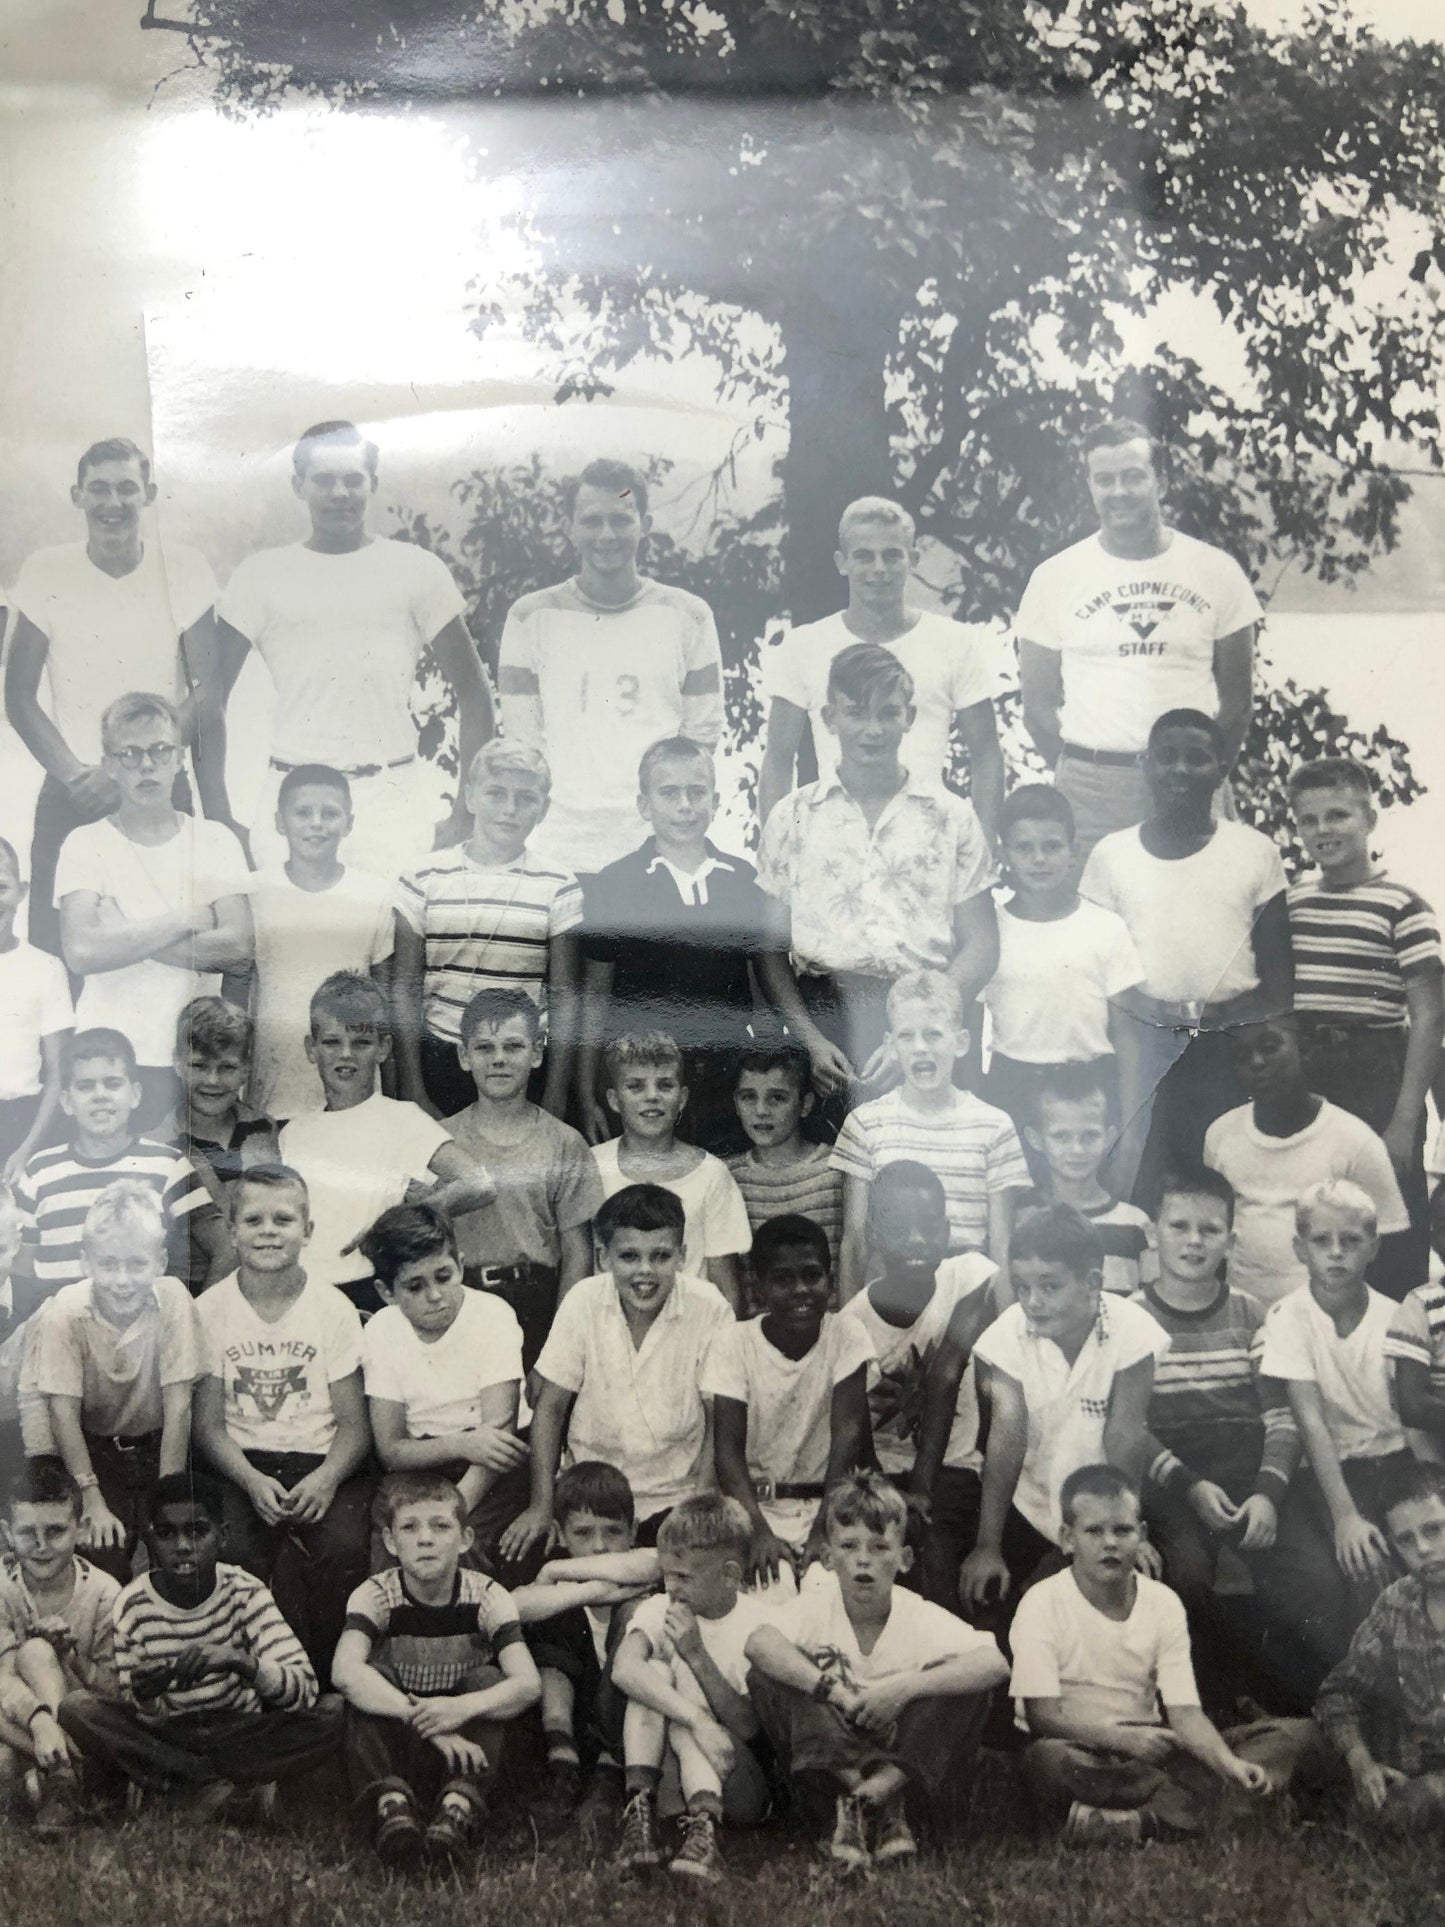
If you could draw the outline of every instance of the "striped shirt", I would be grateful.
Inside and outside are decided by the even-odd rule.
[[[1442,965],[1438,927],[1432,908],[1413,891],[1378,874],[1355,886],[1329,888],[1317,872],[1290,887],[1287,898],[1295,971],[1295,1009],[1337,1021],[1397,1029],[1407,1022],[1406,987],[1409,982],[1441,975]]]
[[[212,1593],[195,1608],[182,1608],[162,1599],[146,1573],[124,1587],[114,1609],[116,1659],[122,1687],[147,1723],[158,1724],[180,1716],[238,1714],[271,1708],[293,1710],[309,1708],[317,1698],[317,1679],[303,1648],[263,1582],[238,1567],[219,1564]],[[170,1687],[155,1698],[137,1699],[133,1682],[139,1672],[171,1664],[196,1645],[215,1646],[249,1654],[259,1666],[254,1683],[230,1673],[206,1673],[190,1685]]]
[[[1181,1496],[1200,1478],[1222,1485],[1239,1499],[1246,1488],[1280,1503],[1300,1458],[1300,1442],[1289,1402],[1260,1384],[1264,1308],[1255,1299],[1222,1283],[1212,1304],[1198,1311],[1182,1311],[1165,1301],[1154,1286],[1145,1286],[1132,1296],[1170,1336],[1170,1350],[1157,1361],[1149,1411],[1150,1481]]]
[[[846,1178],[859,1178],[870,1184],[884,1165],[899,1160],[917,1160],[934,1171],[945,1188],[950,1228],[950,1252],[988,1248],[988,1204],[995,1195],[1010,1190],[1031,1188],[1032,1180],[1012,1120],[971,1093],[955,1091],[950,1109],[936,1113],[914,1111],[900,1089],[856,1108],[845,1120],[834,1149],[831,1165]]]
[[[830,1147],[806,1145],[803,1157],[789,1165],[766,1165],[759,1162],[751,1149],[728,1159],[728,1167],[743,1198],[752,1232],[772,1217],[796,1213],[816,1224],[827,1237],[832,1264],[836,1267],[842,1230],[843,1183],[840,1172],[832,1168]]]
[[[430,1034],[453,1043],[459,1038],[461,1016],[472,997],[482,989],[506,986],[524,989],[539,1005],[544,1003],[550,940],[581,925],[582,893],[576,877],[564,869],[539,866],[524,853],[513,864],[488,866],[477,863],[462,847],[439,852],[398,881],[396,911],[424,943],[423,1019]]]
[[[439,1696],[474,1690],[471,1683],[480,1668],[496,1665],[498,1654],[523,1638],[515,1604],[506,1589],[482,1573],[467,1569],[457,1570],[450,1602],[439,1605],[417,1601],[409,1593],[399,1566],[375,1574],[353,1593],[347,1603],[345,1628],[361,1632],[373,1642],[369,1660],[405,1691],[416,1696]]]
[[[1386,1336],[1384,1348],[1387,1359],[1420,1363],[1428,1369],[1431,1392],[1437,1397],[1445,1397],[1445,1284],[1430,1282],[1408,1291],[1395,1313]]]
[[[218,1218],[217,1208],[193,1165],[173,1147],[148,1139],[136,1138],[126,1151],[106,1160],[88,1159],[68,1144],[41,1150],[30,1158],[14,1187],[20,1214],[23,1245],[33,1253],[35,1279],[50,1291],[87,1277],[80,1235],[88,1210],[106,1187],[120,1178],[136,1178],[150,1184],[160,1196],[168,1231],[168,1269],[185,1279],[190,1275],[189,1236],[201,1222]]]
[[[1098,1231],[1104,1250],[1103,1288],[1107,1292],[1129,1295],[1137,1291],[1141,1282],[1141,1269],[1148,1247],[1149,1217],[1142,1209],[1126,1201],[1112,1201],[1104,1206],[1081,1209],[1081,1215]]]

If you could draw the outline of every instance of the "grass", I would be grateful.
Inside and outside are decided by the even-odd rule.
[[[384,1876],[354,1834],[337,1789],[314,1782],[295,1790],[274,1824],[191,1826],[154,1804],[125,1825],[86,1825],[58,1843],[36,1841],[21,1821],[0,1827],[0,1917],[21,1927],[493,1927],[691,1927],[922,1927],[1268,1927],[1437,1927],[1445,1918],[1445,1840],[1403,1846],[1369,1838],[1337,1807],[1292,1824],[1270,1815],[1234,1839],[1122,1851],[1074,1850],[1031,1842],[1012,1820],[1015,1795],[1003,1768],[990,1761],[971,1823],[958,1844],[907,1871],[884,1873],[856,1886],[835,1882],[805,1842],[775,1827],[727,1838],[731,1880],[700,1903],[675,1892],[663,1874],[645,1885],[620,1882],[609,1865],[610,1840],[592,1854],[573,1830],[544,1841],[519,1807],[498,1816],[493,1840],[471,1876],[404,1880]]]

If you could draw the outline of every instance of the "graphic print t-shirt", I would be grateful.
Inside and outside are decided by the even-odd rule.
[[[335,1287],[310,1281],[282,1318],[273,1322],[260,1318],[242,1294],[235,1274],[207,1289],[196,1302],[201,1373],[222,1381],[226,1432],[242,1451],[294,1452],[324,1457],[336,1432],[329,1386],[360,1369],[361,1323],[355,1308]]]

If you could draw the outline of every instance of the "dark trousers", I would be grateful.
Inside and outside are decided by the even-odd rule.
[[[836,1781],[850,1770],[866,1775],[885,1765],[897,1766],[931,1805],[947,1784],[972,1777],[989,1705],[989,1694],[945,1695],[916,1699],[907,1706],[886,1736],[867,1734],[848,1723],[839,1712],[796,1689],[769,1678],[755,1667],[749,1677],[749,1693],[760,1723],[774,1749],[784,1777],[818,1773]]]
[[[1192,1031],[1181,1026],[1140,1025],[1145,1086],[1154,1092],[1149,1129],[1133,1190],[1133,1201],[1152,1216],[1156,1215],[1162,1181],[1170,1172],[1194,1170],[1202,1163],[1204,1138],[1210,1125],[1221,1115],[1245,1102],[1246,1095],[1234,1071],[1232,1033],[1228,1030]]]
[[[284,1522],[273,1527],[262,1521],[239,1486],[223,1483],[223,1510],[230,1559],[269,1584],[284,1615],[296,1632],[323,1683],[329,1680],[331,1660],[342,1629],[349,1594],[368,1576],[371,1503],[376,1480],[364,1472],[342,1483],[323,1519],[311,1524]],[[290,1490],[323,1461],[308,1454],[247,1452],[248,1463]]]
[[[33,1125],[41,1099],[40,1094],[13,1099],[0,1099],[0,1170],[26,1139]],[[53,1125],[46,1142],[55,1142],[59,1134]],[[60,1128],[68,1128],[68,1121],[62,1115],[59,1120]]]
[[[1007,1634],[1020,1598],[1029,1586],[1062,1569],[1067,1562],[1061,1550],[1015,1508],[1011,1506],[1004,1522],[1000,1551],[1010,1577],[1010,1589],[1003,1599],[991,1602],[964,1616],[979,1629],[993,1634],[1008,1652]]]
[[[349,1704],[344,1712],[343,1747],[349,1787],[355,1800],[374,1800],[381,1792],[405,1792],[422,1810],[430,1810],[444,1793],[460,1792],[478,1806],[498,1774],[508,1724],[479,1717],[459,1728],[460,1735],[480,1746],[486,1755],[486,1766],[477,1774],[453,1774],[438,1748],[401,1719],[364,1713]],[[502,1682],[504,1676],[498,1667],[480,1667],[466,1685],[467,1692],[480,1691]]]
[[[933,1482],[929,1519],[923,1535],[921,1566],[921,1592],[926,1599],[962,1617],[958,1586],[960,1565],[977,1542],[981,1489],[980,1474],[969,1468],[944,1467],[940,1468]]]
[[[86,1548],[85,1558],[124,1584],[131,1577],[131,1566],[144,1521],[142,1512],[145,1495],[159,1476],[161,1434],[159,1430],[127,1439],[103,1437],[85,1432],[85,1440],[102,1499],[123,1526],[126,1535],[121,1547]]]
[[[477,1101],[477,1091],[474,1079],[460,1067],[456,1043],[424,1031],[421,1040],[420,1056],[423,1083],[428,1096],[444,1118],[453,1116]]]
[[[799,975],[798,986],[807,1015],[823,1034],[846,1053],[856,1075],[861,1073],[886,1036],[887,1024],[886,1002],[892,979],[853,972]],[[813,1113],[823,1140],[831,1142],[856,1100],[851,1092],[822,1101]]]
[[[1038,1096],[1044,1080],[1062,1065],[1027,1063],[994,1051],[980,1094],[986,1102],[1005,1112],[1014,1122],[1033,1182],[1041,1190],[1048,1188],[1049,1174],[1046,1158],[1027,1141],[1026,1129],[1039,1127]],[[1119,1106],[1118,1070],[1116,1057],[1110,1055],[1088,1061],[1088,1068],[1097,1074],[1107,1095],[1110,1121],[1117,1126]]]
[[[306,1710],[274,1710],[176,1717],[156,1726],[143,1724],[133,1707],[101,1699],[88,1692],[74,1692],[62,1699],[57,1718],[87,1761],[116,1768],[135,1784],[162,1791],[176,1785],[197,1787],[223,1780],[239,1785],[273,1782],[312,1770],[331,1756],[340,1734],[341,1700],[328,1697]]]

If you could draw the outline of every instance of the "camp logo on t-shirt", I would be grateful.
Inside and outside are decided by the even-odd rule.
[[[1210,614],[1210,605],[1204,597],[1182,585],[1155,581],[1124,583],[1099,592],[1077,608],[1076,619],[1082,622],[1108,607],[1134,632],[1137,642],[1121,640],[1118,645],[1119,656],[1161,655],[1167,650],[1167,640],[1154,640],[1155,629],[1181,605],[1203,616]]]
[[[316,1346],[300,1341],[283,1341],[280,1345],[248,1343],[229,1346],[225,1352],[226,1361],[234,1367],[234,1400],[239,1405],[250,1399],[261,1419],[274,1420],[294,1395],[304,1401],[308,1394],[308,1367],[318,1354]],[[265,1359],[265,1363],[241,1363],[247,1355]]]

